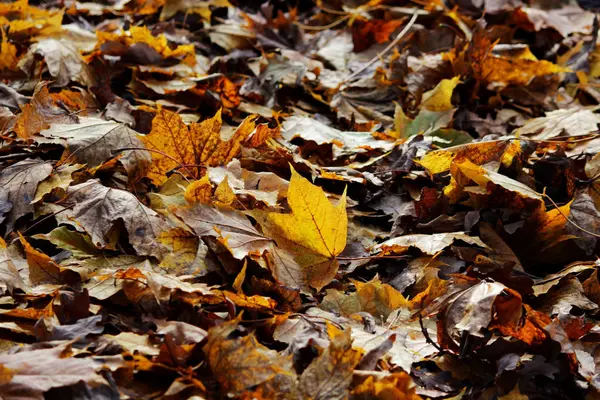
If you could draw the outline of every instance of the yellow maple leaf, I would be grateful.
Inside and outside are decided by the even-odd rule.
[[[347,232],[346,195],[345,191],[336,207],[332,205],[321,188],[312,184],[291,168],[292,175],[288,191],[288,201],[292,214],[268,213],[267,221],[272,225],[287,239],[298,244],[326,258],[332,258],[340,254],[346,246]]]
[[[256,116],[247,117],[229,140],[225,141],[221,139],[220,133],[222,125],[221,112],[217,112],[213,117],[199,123],[192,123],[187,127],[179,115],[159,106],[152,123],[152,131],[147,135],[140,138],[147,148],[155,150],[151,152],[152,163],[147,174],[157,186],[165,181],[167,172],[177,168],[181,172],[189,175],[194,178],[200,178],[200,166],[205,167],[216,166],[228,163],[240,152],[241,144],[254,131]]]

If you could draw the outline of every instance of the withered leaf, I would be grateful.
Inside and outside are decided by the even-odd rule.
[[[102,247],[111,244],[111,236],[114,232],[118,220],[122,221],[128,234],[129,241],[140,255],[150,255],[161,258],[167,250],[156,240],[162,232],[168,228],[168,223],[157,213],[144,205],[131,193],[123,190],[107,187],[94,179],[81,184],[71,186],[67,192],[67,198],[71,206],[63,213],[74,222],[76,227],[80,228],[91,236],[92,240],[96,246]]]
[[[11,232],[17,219],[25,215],[34,211],[32,203],[35,197],[38,185],[52,173],[52,165],[48,162],[43,161],[39,159],[27,159],[6,167],[0,172],[0,191],[6,194],[7,201],[13,205],[5,216],[4,224],[6,228],[5,234]]]
[[[352,341],[350,331],[342,331],[332,325],[328,325],[328,331],[330,338],[330,343],[323,353],[312,362],[301,375],[299,381],[299,388],[304,397],[315,399],[344,399],[348,397],[348,388],[351,382],[353,371],[360,360],[360,353],[352,348]]]
[[[237,395],[256,386],[266,384],[272,380],[276,380],[279,385],[279,392],[282,396],[286,391],[292,391],[295,386],[296,374],[292,367],[291,359],[283,356],[259,343],[253,334],[242,337],[235,338],[228,338],[236,329],[238,321],[234,320],[210,329],[208,333],[208,341],[204,349],[207,356],[208,362],[220,385],[223,395]]]
[[[137,149],[144,148],[136,132],[124,124],[90,117],[85,118],[81,117],[78,124],[67,125],[61,124],[52,124],[49,129],[40,132],[48,141],[62,144],[67,149],[62,158],[66,161],[83,163],[90,167],[96,167],[121,154],[120,161],[130,173],[140,170],[145,170],[149,163],[151,157],[143,150],[126,151],[115,153],[116,150],[131,148]]]
[[[53,388],[68,386],[83,381],[92,385],[104,385],[109,384],[96,372],[102,368],[102,363],[98,363],[90,358],[74,358],[69,344],[62,344],[52,348],[32,350],[24,350],[14,354],[6,354],[0,355],[0,389],[5,399],[15,399],[26,398],[43,400],[45,392]]]

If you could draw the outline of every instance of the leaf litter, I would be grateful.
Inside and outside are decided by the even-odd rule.
[[[585,0],[562,5],[539,1],[342,1],[124,0],[100,2],[20,0],[0,3],[0,395],[3,399],[85,398],[130,399],[594,399],[600,396],[600,279],[600,173],[598,21]]]

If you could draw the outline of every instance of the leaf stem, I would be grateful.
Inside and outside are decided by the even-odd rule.
[[[404,28],[388,46],[374,57],[371,60],[356,71],[348,76],[344,81],[347,81],[361,73],[382,57],[393,48],[397,45],[400,40],[410,29],[416,20],[419,14],[416,9],[408,23]]]

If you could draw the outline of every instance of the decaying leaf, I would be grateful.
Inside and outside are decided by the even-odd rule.
[[[6,214],[4,224],[6,228],[5,234],[11,232],[17,219],[25,215],[34,211],[32,204],[34,200],[38,185],[52,173],[52,164],[38,159],[28,159],[16,163],[3,169],[0,173],[0,193],[5,193],[6,201],[10,203],[10,208]]]
[[[90,235],[95,245],[100,247],[113,245],[113,239],[115,232],[116,222],[122,221],[128,234],[129,241],[139,254],[150,255],[161,258],[165,252],[165,248],[156,241],[162,231],[166,230],[168,226],[167,222],[158,214],[144,205],[132,194],[126,191],[107,187],[97,181],[91,180],[84,183],[70,187],[67,193],[67,199],[72,205],[63,213],[79,228]]]
[[[64,344],[52,348],[23,351],[13,354],[5,354],[0,357],[1,372],[0,387],[4,397],[8,399],[26,398],[44,400],[44,393],[50,389],[72,385],[82,381],[92,385],[105,385],[109,384],[97,373],[102,367],[102,363],[88,358],[79,358],[73,357],[73,353],[69,344]]]
[[[352,339],[349,331],[341,331],[332,325],[328,325],[328,332],[330,339],[329,347],[325,349],[321,355],[312,362],[299,378],[299,389],[304,397],[315,399],[343,399],[348,397],[348,388],[351,381],[354,368],[358,363],[360,359],[360,353],[352,348]]]
[[[119,160],[131,174],[138,170],[144,171],[149,164],[150,156],[140,147],[143,147],[137,134],[125,124],[93,118],[80,118],[79,124],[66,125],[60,124],[52,124],[49,129],[40,132],[48,141],[62,144],[66,149],[63,160],[85,164],[89,167],[97,167],[116,156],[120,155]],[[121,149],[134,149],[127,152]]]
[[[278,392],[282,394],[294,390],[296,374],[293,370],[291,360],[260,344],[253,335],[235,338],[227,338],[236,328],[238,321],[231,321],[208,331],[208,341],[204,349],[210,366],[217,377],[224,393],[228,393],[232,395],[238,395],[245,391],[260,385],[276,385]]]

